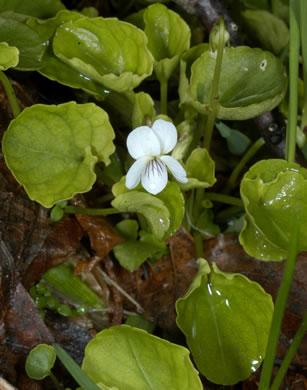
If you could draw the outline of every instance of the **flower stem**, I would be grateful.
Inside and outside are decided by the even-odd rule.
[[[202,114],[199,114],[198,117],[197,125],[195,133],[192,141],[188,149],[188,151],[186,155],[186,157],[189,157],[193,150],[199,145],[202,134],[203,135],[207,120],[207,116]]]
[[[50,371],[49,372],[49,376],[54,384],[57,390],[63,390],[63,388],[58,381],[54,374]]]
[[[165,80],[164,78],[160,80],[160,96],[161,114],[163,115],[167,115],[167,103],[168,85],[168,80]]]
[[[232,172],[228,180],[224,190],[223,193],[227,194],[230,192],[238,178],[239,175],[246,164],[258,151],[265,143],[264,139],[261,137],[248,149]]]
[[[263,366],[258,390],[267,390],[270,384],[279,337],[281,324],[289,293],[295,269],[296,260],[298,245],[300,222],[298,216],[296,216],[293,225],[288,251],[288,257],[286,261],[283,277],[277,296],[275,304],[267,346],[264,363]],[[299,215],[299,209],[297,214]]]
[[[289,55],[289,105],[288,122],[286,138],[286,158],[288,162],[294,162],[295,157],[296,145],[296,134],[297,118],[298,96],[298,76],[299,54],[299,49],[300,45],[299,38],[299,27],[297,17],[297,0],[289,0],[289,15],[290,33],[289,48],[290,46]]]
[[[301,42],[303,62],[303,70],[304,90],[304,94],[303,113],[302,118],[301,129],[303,130],[307,128],[307,24],[305,20],[307,13],[307,1],[305,0],[300,0],[300,11],[299,9],[300,17],[300,26]]]
[[[204,194],[204,198],[207,199],[215,201],[240,207],[244,207],[242,200],[239,198],[223,194],[212,192],[205,192]]]
[[[9,103],[14,117],[15,118],[19,115],[21,111],[13,88],[9,80],[3,71],[0,71],[0,80],[2,83],[8,98]]]
[[[279,389],[283,379],[288,369],[290,364],[292,361],[301,342],[307,330],[307,313],[305,313],[304,317],[300,326],[293,339],[293,340],[281,365],[270,389],[271,390],[277,390]]]
[[[225,44],[224,38],[225,28],[222,18],[219,22],[220,31],[219,29],[219,41],[218,45],[216,61],[212,86],[210,98],[210,108],[211,110],[208,116],[206,127],[206,130],[204,136],[204,146],[209,152],[211,143],[212,135],[216,118],[217,105],[219,98],[218,93],[220,77],[223,55]]]
[[[121,213],[122,212],[115,208],[98,209],[90,208],[85,208],[73,206],[66,206],[63,210],[65,214],[83,214],[95,216],[104,216]]]
[[[194,238],[194,242],[196,253],[196,257],[199,258],[204,258],[203,245],[203,239],[201,234],[197,232],[196,232],[193,238]]]

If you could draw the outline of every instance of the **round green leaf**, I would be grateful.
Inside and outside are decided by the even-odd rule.
[[[175,69],[179,62],[180,56],[183,52],[189,48],[190,44],[190,38],[191,34],[189,26],[185,22],[178,14],[170,10],[165,6],[161,4],[154,4],[149,6],[144,13],[145,31],[148,38],[148,47],[155,59],[154,67],[158,80],[167,80]]]
[[[211,158],[209,154],[207,149],[195,148],[189,157],[186,162],[185,167],[187,173],[188,181],[186,184],[180,184],[180,187],[185,191],[195,188],[207,188],[212,186],[216,182],[215,175],[215,162]]]
[[[223,57],[220,77],[219,90],[219,101],[217,105],[217,118],[222,119],[231,119],[242,120],[247,119],[271,110],[278,105],[283,98],[287,88],[287,76],[283,65],[281,61],[271,53],[257,49],[241,46],[243,47],[226,48]],[[216,61],[212,52],[206,51],[192,64],[191,73],[190,86],[188,103],[199,112],[203,114],[208,115],[210,108],[209,104],[210,100],[211,90]]]
[[[40,344],[32,349],[27,358],[25,368],[26,372],[29,377],[33,379],[40,380],[48,376],[55,362],[56,358],[56,353],[53,347],[49,345],[44,344]]]
[[[1,42],[0,45],[0,70],[6,70],[9,68],[14,67],[18,64],[19,60],[19,51],[16,47],[12,47],[10,46],[5,42]]]
[[[53,49],[56,56],[64,62],[68,64],[74,69],[82,73],[87,77],[105,86],[106,88],[120,92],[132,89],[139,85],[143,79],[147,77],[152,73],[153,59],[146,45],[147,41],[146,37],[143,31],[128,23],[120,21],[115,18],[89,18],[83,17],[76,20],[65,23],[58,27],[53,42]]]
[[[10,125],[3,138],[3,150],[6,162],[18,182],[22,184],[31,199],[37,201],[46,207],[50,207],[58,201],[71,198],[77,193],[81,193],[89,191],[95,181],[94,164],[99,161],[109,164],[109,156],[113,153],[115,148],[113,143],[114,132],[109,122],[108,116],[105,111],[92,103],[84,104],[76,104],[74,101],[56,106],[52,105],[48,106],[39,104],[25,109]]]
[[[291,221],[298,212],[302,220],[302,227],[300,230],[298,242],[298,250],[301,251],[307,250],[307,231],[304,226],[307,220],[307,205],[306,201],[307,193],[307,170],[294,163],[289,163],[284,160],[271,159],[269,160],[263,160],[255,164],[245,175],[241,183],[241,195],[247,213],[245,226],[240,235],[240,240],[248,254],[261,260],[274,261],[279,261],[285,258],[289,245],[292,229]],[[252,232],[257,232],[257,238],[260,241],[255,242]],[[261,244],[267,242],[268,246],[261,248]]]
[[[212,271],[205,260],[199,259],[200,269],[187,294],[176,303],[178,325],[185,335],[190,349],[197,366],[201,373],[214,383],[226,385],[232,385],[249,377],[260,365],[264,357],[273,310],[273,305],[271,296],[265,292],[259,284],[251,281],[242,275],[221,272],[213,262]]]
[[[174,344],[159,338],[139,329],[125,325],[121,325],[104,330],[97,334],[96,338],[90,341],[85,350],[85,356],[83,361],[82,368],[96,383],[100,382],[110,387],[114,386],[120,390],[163,390],[168,389],[177,390],[202,390],[202,386],[197,372],[194,368],[189,358],[189,351],[185,348]]]

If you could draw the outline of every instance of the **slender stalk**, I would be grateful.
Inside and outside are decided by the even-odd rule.
[[[204,136],[204,147],[210,150],[212,135],[216,118],[217,105],[219,98],[218,93],[220,77],[223,55],[225,43],[224,39],[225,29],[224,23],[220,21],[219,26],[220,27],[219,34],[219,41],[218,45],[216,61],[212,86],[210,100],[210,105],[211,111],[208,116],[206,127],[206,130]]]
[[[273,368],[279,337],[282,320],[292,282],[295,269],[299,232],[299,219],[296,215],[293,226],[288,252],[288,257],[285,266],[282,283],[281,284],[277,296],[270,330],[265,357],[258,390],[267,390],[270,384]]]
[[[188,149],[186,156],[189,157],[193,150],[199,145],[202,135],[203,135],[207,120],[207,116],[203,115],[204,114],[199,114],[198,117],[197,125],[195,133],[192,141]]]
[[[63,388],[58,381],[54,374],[50,371],[49,372],[49,376],[54,384],[57,390],[63,390]]]
[[[115,208],[97,209],[91,208],[84,208],[73,206],[66,206],[63,210],[65,214],[83,214],[97,216],[104,216],[121,213],[121,211],[120,211]]]
[[[307,1],[305,0],[300,0],[300,12],[299,10],[300,18],[300,28],[301,42],[303,62],[303,69],[304,91],[304,98],[303,111],[301,127],[303,131],[307,126],[307,25],[306,21],[307,9]]]
[[[136,306],[138,312],[140,313],[144,313],[144,310],[140,304],[130,295],[123,289],[113,280],[99,267],[96,268],[96,269],[103,277],[107,284],[114,286],[119,292],[123,295],[132,303]]]
[[[203,239],[200,233],[195,233],[194,238],[194,242],[196,253],[196,257],[199,258],[204,258],[203,245]],[[209,265],[211,265],[210,262]]]
[[[295,335],[287,353],[281,365],[270,389],[271,390],[277,390],[279,389],[283,379],[289,367],[304,336],[306,331],[307,331],[307,313],[305,313],[303,320],[298,330]]]
[[[223,192],[227,194],[230,192],[238,178],[242,170],[246,164],[258,151],[265,143],[264,139],[261,137],[248,149],[232,172],[227,182],[227,183]]]
[[[212,200],[214,201],[232,205],[240,207],[244,207],[242,200],[239,198],[223,194],[211,192],[205,192],[204,197],[206,199]]]
[[[167,115],[167,103],[168,85],[168,80],[162,79],[160,81],[160,100],[161,110],[161,114],[166,115]]]
[[[9,103],[14,117],[15,118],[19,115],[21,111],[19,105],[13,88],[9,80],[3,71],[0,71],[0,80],[2,83],[8,98]]]
[[[286,158],[288,162],[294,162],[295,157],[296,145],[296,134],[297,118],[298,96],[298,77],[299,55],[299,49],[300,45],[299,36],[299,28],[296,9],[297,4],[297,0],[289,0],[289,13],[290,35],[289,46],[290,44],[289,57],[289,107],[288,122],[286,138]]]

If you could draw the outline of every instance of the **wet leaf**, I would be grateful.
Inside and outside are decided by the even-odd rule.
[[[132,25],[118,20],[114,18],[89,18],[83,17],[76,20],[67,22],[58,26],[53,42],[53,46],[54,54],[64,62],[68,64],[74,69],[109,89],[121,92],[133,89],[140,84],[142,80],[150,75],[152,71],[152,57],[146,46],[146,37],[144,33]]]
[[[74,101],[57,106],[36,105],[26,109],[11,123],[3,138],[3,149],[7,165],[13,173],[18,182],[22,183],[31,200],[37,201],[46,207],[50,207],[58,201],[71,198],[75,194],[89,191],[95,181],[94,165],[98,161],[109,163],[109,157],[115,149],[113,142],[114,132],[109,122],[107,114],[97,106],[91,103],[77,105]]]
[[[148,38],[148,47],[155,59],[154,65],[154,69],[158,79],[160,80],[167,80],[174,71],[179,62],[182,53],[190,47],[190,38],[191,34],[189,26],[185,22],[179,15],[161,4],[153,4],[146,9],[143,15],[145,24],[145,32]]]
[[[6,70],[11,67],[15,67],[18,64],[19,60],[19,50],[15,47],[10,46],[5,42],[1,42],[0,45],[0,70]]]
[[[30,1],[18,0],[12,0],[8,1],[4,0],[0,0],[0,8],[1,12],[8,11],[13,11],[17,13],[23,14],[36,17],[41,19],[48,18],[52,17],[56,15],[59,10],[65,9],[65,7],[60,0],[37,0],[34,2]]]
[[[38,70],[42,75],[65,85],[67,85],[73,88],[81,88],[89,93],[103,97],[108,93],[104,87],[79,71],[75,70],[68,64],[60,60],[54,53],[51,44],[49,44],[53,37],[58,27],[65,22],[76,20],[82,18],[82,14],[73,11],[63,10],[58,13],[55,18],[50,19],[43,21],[33,18],[27,21],[27,25],[31,27],[48,45],[41,61],[41,65]]]
[[[194,368],[189,358],[189,352],[185,348],[151,335],[144,331],[126,325],[122,325],[101,331],[86,347],[82,368],[95,382],[101,382],[108,386],[115,386],[120,390],[161,390],[167,388],[171,389],[192,390],[201,390],[202,386],[196,370]],[[155,374],[159,371],[159,375]]]
[[[120,182],[114,185],[112,189],[115,198],[112,202],[112,206],[123,212],[134,212],[142,214],[147,222],[149,231],[152,232],[156,239],[161,240],[176,232],[180,226],[184,212],[184,199],[177,183],[169,182],[168,183],[164,190],[155,196],[148,194],[140,185],[134,190],[128,190],[125,186],[125,177]]]
[[[239,274],[222,273],[214,263],[212,271],[205,260],[199,259],[200,269],[189,290],[185,296],[177,301],[176,305],[177,313],[177,324],[184,333],[196,364],[201,373],[211,381],[218,384],[231,385],[247,378],[259,367],[264,357],[273,310],[272,297],[264,291],[260,285]]]
[[[240,241],[247,253],[261,260],[268,261],[279,261],[286,257],[287,252],[292,229],[291,221],[293,220],[293,216],[299,212],[302,219],[302,224],[306,220],[307,216],[306,198],[307,194],[307,170],[294,163],[289,163],[284,160],[270,159],[258,162],[245,174],[241,184],[241,196],[245,206],[246,212],[245,223],[242,231],[240,235]],[[303,224],[299,236],[298,245],[298,251],[307,250],[307,234]],[[255,233],[257,238],[260,240],[255,240]]]
[[[27,358],[25,368],[27,375],[31,378],[35,379],[40,380],[44,378],[49,375],[52,368],[55,362],[56,358],[56,353],[53,347],[45,344],[41,344],[32,349]]]
[[[215,163],[211,158],[209,154],[207,149],[196,148],[192,152],[188,158],[185,165],[186,170],[188,179],[188,183],[179,185],[185,191],[195,188],[207,188],[212,186],[216,182],[215,175]]]
[[[233,48],[226,48],[223,56],[223,60],[221,70],[219,88],[219,101],[217,105],[217,119],[241,120],[247,119],[271,110],[278,105],[283,98],[287,88],[287,78],[284,67],[281,61],[271,53],[257,49],[242,46]],[[189,88],[190,98],[185,97],[192,108],[203,114],[208,115],[210,109],[209,104],[214,70],[215,68],[215,59],[210,51],[205,51],[193,64],[191,69],[190,90]]]
[[[19,61],[17,65],[17,69],[28,70],[35,70],[40,68],[43,55],[46,49],[46,46],[43,38],[29,26],[26,24],[27,18],[26,16],[15,14],[11,12],[0,13],[0,42],[5,42],[12,47],[16,47],[19,51]]]

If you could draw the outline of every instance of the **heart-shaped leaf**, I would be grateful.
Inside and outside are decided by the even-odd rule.
[[[108,116],[105,111],[92,103],[84,104],[76,104],[74,101],[57,106],[51,105],[36,105],[25,109],[10,125],[3,138],[3,150],[7,164],[18,182],[24,186],[30,198],[37,201],[46,207],[50,207],[58,201],[71,198],[77,193],[86,192],[90,190],[96,178],[94,171],[94,166],[97,161],[101,161],[108,165],[110,156],[114,151],[114,132],[109,122]]]
[[[1,42],[0,45],[0,70],[6,70],[9,68],[14,67],[18,64],[19,58],[19,51],[16,47],[12,47],[10,46],[5,42]]]
[[[218,96],[219,94],[219,101],[217,105],[217,118],[222,119],[235,119],[240,120],[247,119],[271,110],[278,105],[283,98],[287,88],[287,76],[283,65],[281,61],[271,53],[257,49],[241,46],[243,47],[225,48],[221,69]],[[191,70],[190,87],[185,94],[185,99],[184,103],[189,105],[197,111],[208,116],[210,109],[210,98],[213,78],[216,60],[214,55],[209,51],[205,51],[193,64]]]
[[[187,349],[159,338],[139,329],[125,325],[121,325],[106,329],[97,334],[95,338],[89,342],[85,350],[85,356],[83,361],[82,368],[89,376],[96,383],[100,382],[110,387],[115,387],[119,390],[163,390],[167,389],[178,390],[202,390],[203,388],[197,373],[192,364],[189,358],[189,353]]]
[[[177,313],[177,324],[184,333],[196,364],[201,373],[214,383],[226,385],[231,385],[247,378],[259,367],[264,357],[273,311],[273,305],[271,296],[265,292],[259,284],[251,281],[242,275],[221,272],[213,262],[212,270],[204,259],[199,259],[200,269],[189,290],[185,296],[177,301],[176,305]]]
[[[57,29],[53,42],[53,46],[54,54],[64,62],[68,64],[74,69],[109,89],[121,92],[132,89],[139,85],[143,79],[147,77],[152,73],[153,59],[146,45],[147,41],[145,34],[140,30],[134,26],[128,23],[120,21],[115,18],[89,18],[83,17],[76,20],[70,21],[60,25]]]
[[[298,242],[298,250],[301,251],[307,250],[307,231],[304,227],[304,221],[307,221],[307,206],[306,202],[307,192],[307,170],[294,163],[289,163],[284,160],[271,159],[269,160],[263,160],[255,164],[245,175],[241,183],[241,196],[245,206],[246,212],[245,225],[240,236],[240,241],[247,253],[261,260],[274,261],[279,261],[286,257],[292,230],[291,222],[294,216],[299,212],[302,222]],[[257,239],[253,238],[253,233],[256,233]]]

